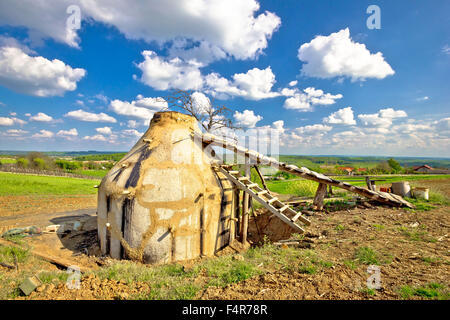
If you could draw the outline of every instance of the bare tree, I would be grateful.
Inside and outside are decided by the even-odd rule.
[[[240,128],[234,125],[230,115],[231,110],[224,106],[214,106],[210,98],[206,101],[202,102],[194,98],[192,91],[178,90],[174,90],[166,99],[169,105],[169,108],[180,108],[195,118],[202,126],[206,132],[210,132],[213,130],[217,130],[223,128],[238,129]]]

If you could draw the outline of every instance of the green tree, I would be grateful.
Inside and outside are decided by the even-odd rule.
[[[392,168],[390,167],[389,163],[385,161],[381,161],[381,162],[377,164],[377,166],[373,169],[374,173],[378,174],[383,173],[390,173],[392,172]]]
[[[27,168],[29,164],[29,163],[28,159],[24,158],[18,158],[16,164],[17,162],[17,166],[21,168]]]
[[[33,165],[38,169],[43,170],[47,168],[47,166],[44,160],[45,159],[39,158],[34,158],[33,161]]]
[[[401,165],[395,160],[392,158],[391,158],[387,161],[389,165],[393,170],[393,171],[397,173],[402,171],[403,169]]]

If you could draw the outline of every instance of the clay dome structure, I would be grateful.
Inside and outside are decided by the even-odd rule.
[[[133,147],[108,173],[103,179],[98,190],[98,234],[102,253],[107,254],[116,259],[129,259],[151,264],[167,263],[192,259],[202,256],[211,256],[230,243],[230,216],[234,210],[233,191],[232,183],[215,171],[211,165],[214,158],[206,153],[200,144],[196,143],[193,138],[193,132],[200,132],[196,118],[176,112],[157,112],[152,119],[149,128]]]

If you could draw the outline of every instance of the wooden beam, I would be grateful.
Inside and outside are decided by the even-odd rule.
[[[230,227],[230,236],[229,243],[231,244],[235,238],[237,233],[239,230],[239,218],[240,214],[239,205],[240,190],[234,183],[233,186],[234,187],[233,194],[233,211],[231,216]]]
[[[322,210],[323,208],[324,202],[324,198],[326,194],[327,190],[327,185],[322,183],[319,183],[314,199],[313,204],[316,208],[316,210]]]
[[[333,193],[332,185],[328,185],[329,189],[328,193],[330,197],[334,194]]]
[[[66,268],[77,264],[76,262],[68,260],[64,258],[59,257],[50,255],[46,253],[41,252],[34,249],[33,249],[29,251],[33,255],[45,260],[49,262],[60,266]],[[22,247],[14,243],[4,240],[0,239],[0,245],[7,246],[11,246],[19,248],[23,248]],[[83,273],[89,272],[93,270],[92,268],[86,267],[80,267],[80,272]]]
[[[315,172],[304,167],[300,168],[296,166],[281,162],[274,158],[266,156],[255,151],[249,150],[232,142],[224,140],[209,133],[205,134],[194,132],[191,134],[197,139],[201,139],[204,144],[218,146],[234,152],[237,154],[248,157],[253,161],[259,164],[276,167],[278,170],[290,173],[301,177],[305,179],[327,184],[336,187],[341,188],[379,202],[382,203],[394,206],[406,206],[411,208],[415,208],[412,204],[400,197],[394,197],[390,194],[369,190],[365,188],[354,186],[349,183],[333,179],[320,173]]]
[[[244,246],[247,242],[248,225],[249,217],[249,212],[250,198],[248,193],[244,191],[243,200],[243,205],[242,222],[241,239]],[[251,168],[249,162],[249,158],[245,156],[245,176],[249,178],[250,181],[250,177],[251,173]]]
[[[254,165],[255,170],[258,175],[260,179],[264,189],[270,194],[270,191],[267,186],[265,182],[264,178],[259,169],[257,165]]]

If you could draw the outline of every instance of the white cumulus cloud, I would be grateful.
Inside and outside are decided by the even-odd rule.
[[[356,121],[354,120],[354,116],[353,111],[351,107],[347,107],[345,108],[339,109],[339,110],[331,114],[323,119],[323,122],[331,124],[356,125]]]
[[[264,118],[263,117],[258,115],[255,115],[253,110],[243,110],[245,111],[241,112],[236,111],[233,116],[236,121],[236,125],[248,128],[253,128],[257,125],[255,124]]]
[[[358,115],[359,120],[360,119],[364,126],[369,127],[387,128],[391,126],[394,119],[407,117],[407,113],[402,110],[395,110],[392,108],[388,108],[384,109],[380,109],[377,113],[371,114],[362,114]],[[383,131],[386,132],[388,131]]]
[[[207,88],[205,91],[213,96],[223,99],[232,96],[237,96],[252,100],[257,100],[276,97],[280,95],[280,93],[272,91],[272,87],[276,82],[275,77],[270,66],[264,69],[254,68],[249,70],[245,73],[237,73],[232,76],[233,80],[229,80],[216,73],[211,73],[205,77],[205,87]]]
[[[136,66],[142,71],[141,81],[145,84],[159,90],[165,90],[175,88],[184,90],[199,89],[203,86],[203,79],[199,69],[200,65],[198,63],[186,62],[177,57],[169,60],[159,57],[154,51],[146,50],[142,52],[145,60]]]
[[[28,119],[31,121],[42,122],[49,122],[53,121],[53,118],[45,113],[40,112],[35,115],[36,116],[32,116]]]
[[[117,114],[146,120],[150,120],[153,116],[155,112],[167,109],[168,105],[166,101],[162,98],[157,98],[143,97],[142,95],[138,95],[135,100],[130,102],[126,101],[122,101],[117,99],[111,101],[109,108],[111,110]]]
[[[292,109],[305,112],[308,111],[312,111],[314,105],[330,105],[335,103],[337,99],[341,99],[343,97],[342,94],[338,94],[334,95],[329,93],[324,93],[324,90],[316,89],[312,87],[309,87],[301,91],[296,88],[292,89],[288,88],[284,88],[281,92],[281,94],[290,97],[285,100],[284,105],[285,109]]]
[[[70,111],[63,116],[67,117],[72,118],[77,120],[89,122],[103,122],[116,123],[117,121],[116,119],[104,113],[99,113],[99,114],[83,111],[85,110],[80,109],[78,110]]]
[[[73,128],[69,130],[59,130],[56,135],[65,138],[72,138],[78,136],[78,132],[76,128]]]
[[[107,141],[106,137],[100,134],[96,134],[98,135],[88,136],[83,137],[83,140],[98,141]]]
[[[21,119],[14,117],[0,117],[0,126],[11,126],[15,124],[23,125],[27,123],[27,122]]]
[[[303,75],[321,78],[346,77],[350,77],[352,81],[361,80],[368,78],[373,78],[382,79],[395,73],[391,67],[385,60],[381,52],[371,53],[364,44],[358,43],[353,41],[350,36],[350,30],[347,28],[327,36],[317,35],[311,42],[302,44],[298,51],[298,58],[304,62],[301,71]]]
[[[50,131],[46,130],[40,130],[40,132],[32,135],[33,138],[43,139],[52,138],[54,135],[54,133]]]
[[[96,131],[101,134],[107,135],[111,135],[112,133],[111,127],[109,127],[105,126],[107,127],[96,128]]]
[[[76,89],[78,81],[85,76],[86,70],[79,68],[74,68],[57,59],[49,60],[40,56],[30,56],[19,48],[15,47],[0,47],[0,85],[4,86],[14,91],[30,95],[43,97],[52,96],[61,96],[67,91],[72,91]]]
[[[315,124],[313,125],[309,125],[296,128],[295,131],[300,134],[316,134],[325,133],[333,129],[331,128],[333,127],[321,124]]]

